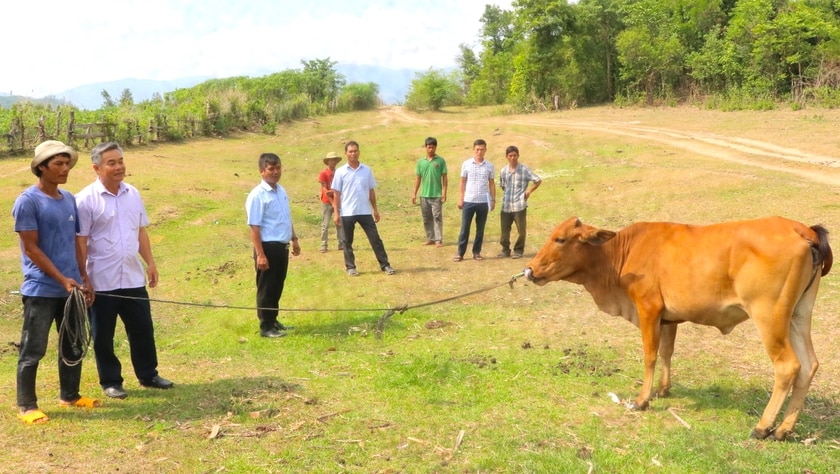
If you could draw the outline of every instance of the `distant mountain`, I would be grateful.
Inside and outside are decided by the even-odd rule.
[[[83,85],[39,99],[0,94],[0,107],[9,107],[12,103],[24,100],[41,103],[63,104],[68,102],[83,110],[97,110],[103,106],[102,90],[106,90],[114,101],[118,101],[123,91],[129,89],[135,102],[150,100],[156,93],[161,95],[180,88],[188,88],[212,78],[209,77],[191,77],[171,80],[126,79]],[[344,76],[347,83],[367,83],[372,82],[378,84],[380,98],[387,104],[399,104],[404,102],[412,81],[418,72],[424,71],[405,69],[393,69],[379,66],[346,64],[336,64],[335,69]],[[272,73],[265,71],[264,75]],[[250,77],[260,77],[258,74]]]
[[[50,96],[38,99],[34,99],[27,97],[0,93],[0,108],[10,108],[12,104],[17,102],[28,101],[39,104],[66,105],[66,101]]]
[[[191,87],[209,79],[209,77],[192,77],[170,80],[156,80],[136,79],[132,78],[84,85],[55,94],[54,96],[63,99],[81,109],[94,110],[101,108],[103,104],[102,91],[106,90],[114,101],[118,101],[123,91],[129,89],[135,102],[150,100],[156,93],[160,95],[181,88]]]

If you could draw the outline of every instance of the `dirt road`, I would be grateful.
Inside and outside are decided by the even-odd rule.
[[[817,113],[800,111],[773,111],[765,113],[745,112],[726,112],[672,108],[631,110],[612,108],[581,109],[562,112],[487,118],[476,121],[442,120],[437,116],[430,118],[407,111],[401,107],[381,108],[381,123],[403,122],[416,124],[425,122],[446,123],[462,126],[468,123],[503,123],[581,131],[588,134],[611,135],[656,143],[678,150],[765,169],[793,174],[823,184],[840,185],[840,139],[837,132],[840,127],[840,112],[828,110]],[[746,120],[755,124],[747,127],[749,136],[740,136],[727,133],[728,126],[737,123],[741,131]]]

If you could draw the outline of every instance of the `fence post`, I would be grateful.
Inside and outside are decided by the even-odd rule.
[[[44,115],[41,115],[38,120],[38,142],[40,143],[46,140],[45,122],[45,118]]]
[[[68,139],[68,143],[72,143],[74,141],[75,129],[75,113],[71,109],[70,113],[70,117],[68,127],[68,131],[67,135]]]
[[[56,128],[54,136],[57,138],[61,136],[60,129],[61,131],[61,120],[63,111],[60,108],[57,112],[56,119]]]

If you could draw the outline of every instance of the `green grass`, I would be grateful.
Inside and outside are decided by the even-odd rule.
[[[414,115],[408,123],[388,111],[336,115],[279,127],[276,136],[243,135],[227,139],[128,149],[129,182],[141,189],[152,221],[149,231],[162,281],[151,298],[208,305],[196,306],[153,303],[161,374],[177,383],[172,391],[140,389],[131,372],[127,343],[119,327],[116,345],[130,397],[93,411],[58,409],[54,338],[39,371],[38,392],[50,423],[26,427],[15,418],[15,369],[21,318],[19,253],[10,218],[0,240],[0,399],[5,471],[16,472],[584,472],[833,472],[840,447],[840,349],[836,346],[840,287],[833,273],[824,279],[814,316],[815,346],[822,363],[791,442],[754,441],[747,437],[768,400],[773,371],[754,328],[747,322],[725,337],[708,327],[681,327],[674,362],[672,397],[653,401],[650,410],[635,413],[612,401],[611,393],[626,401],[638,395],[642,368],[639,332],[630,323],[600,313],[582,288],[563,282],[539,288],[522,281],[504,285],[528,260],[451,261],[458,229],[456,174],[477,136],[489,140],[489,160],[500,167],[505,145],[518,144],[524,162],[546,178],[530,202],[527,256],[535,253],[554,224],[572,215],[613,230],[638,220],[670,220],[701,223],[779,214],[836,229],[840,220],[836,189],[795,175],[722,160],[657,141],[609,132],[613,125],[581,129],[583,123],[617,124],[635,122],[651,127],[751,138],[824,155],[831,146],[840,113],[821,111],[819,122],[783,111],[725,114],[717,112],[664,109],[587,109],[523,117],[502,117],[489,108]],[[244,196],[258,181],[256,158],[266,150],[283,157],[283,184],[291,196],[296,229],[302,239],[303,255],[292,259],[280,319],[296,328],[281,341],[259,338],[254,311],[223,307],[254,305],[253,265],[244,214]],[[382,275],[362,234],[357,231],[358,279],[345,277],[340,252],[318,253],[319,214],[317,175],[326,151],[340,152],[349,138],[361,142],[361,161],[372,166],[379,182],[380,230],[397,276]],[[428,135],[436,136],[451,173],[442,249],[424,248],[419,209],[410,204],[414,164]],[[9,211],[17,194],[34,180],[23,157],[0,161],[0,206]],[[65,188],[75,192],[94,178],[84,155]],[[83,366],[83,394],[101,396],[91,355]],[[484,254],[490,258],[498,252],[498,212],[488,222]],[[410,306],[386,319],[380,339],[375,327],[388,308]],[[489,290],[441,304],[423,305],[480,289]],[[791,142],[790,128],[804,127],[803,138]],[[768,122],[780,127],[776,133],[756,129]]]

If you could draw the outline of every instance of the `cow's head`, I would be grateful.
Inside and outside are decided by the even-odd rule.
[[[574,281],[573,275],[580,271],[588,268],[592,262],[592,252],[593,246],[598,246],[614,237],[617,233],[607,230],[599,229],[582,223],[577,217],[571,217],[555,227],[546,243],[529,263],[525,271],[528,279],[541,286],[551,281],[565,280]]]

